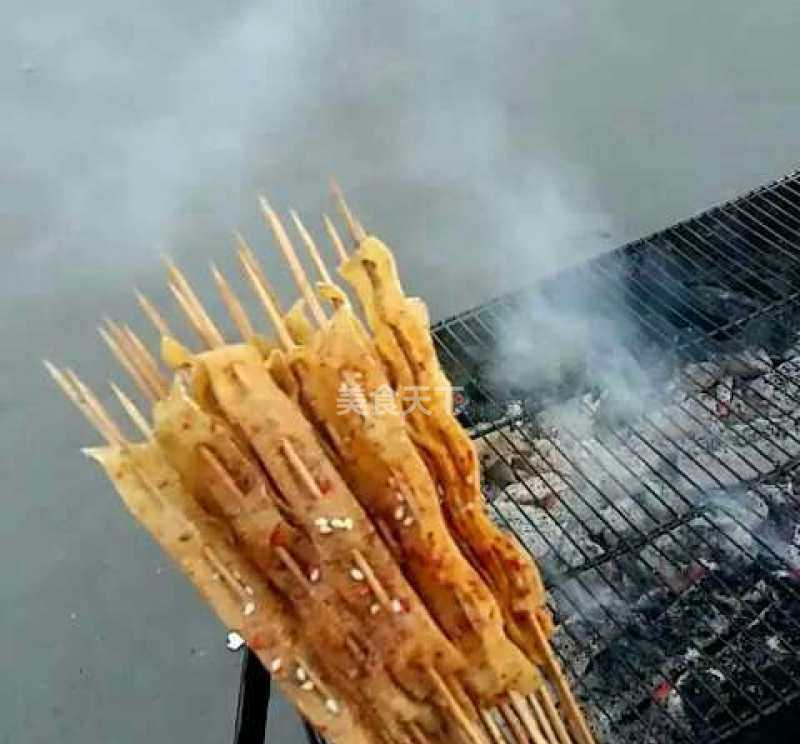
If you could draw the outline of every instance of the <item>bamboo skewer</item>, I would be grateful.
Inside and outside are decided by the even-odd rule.
[[[509,732],[517,744],[529,744],[530,740],[527,735],[521,723],[517,717],[515,712],[508,702],[499,704],[498,709],[507,726]]]
[[[147,440],[153,439],[153,432],[147,421],[143,415],[131,400],[115,383],[111,382],[110,386],[118,399],[122,407],[130,419]]]
[[[509,696],[512,706],[526,730],[536,744],[556,744],[552,738],[548,738],[542,730],[538,722],[533,716],[525,698],[518,692],[510,691]]]
[[[308,278],[300,262],[288,236],[278,216],[264,197],[260,197],[262,212],[268,225],[271,229],[281,251],[289,267],[295,281],[302,295],[309,307],[317,323],[322,327],[326,323],[327,317],[309,282]]]
[[[201,339],[211,348],[221,347],[225,344],[225,340],[200,302],[197,296],[186,278],[173,262],[167,260],[166,264],[170,280],[169,287],[181,308],[187,316]]]
[[[168,325],[152,302],[142,293],[138,290],[135,290],[136,297],[142,310],[155,327],[159,332],[161,336],[174,336]]]
[[[105,318],[106,334],[101,334],[114,355],[131,376],[148,399],[152,401],[162,396],[166,390],[166,384],[154,359],[144,345],[128,326],[122,326],[109,319]]]
[[[533,623],[533,629],[537,644],[540,648],[545,658],[545,664],[551,675],[551,680],[555,687],[564,710],[569,727],[578,744],[595,744],[594,739],[575,699],[571,689],[563,673],[550,645],[549,641],[540,627],[539,622],[535,619]]]
[[[401,555],[401,549],[399,544],[393,535],[389,526],[383,519],[376,519],[375,523],[379,533],[383,539],[392,554],[396,556]]]
[[[276,332],[281,343],[287,351],[294,349],[295,344],[285,325],[279,308],[275,302],[263,276],[263,272],[259,272],[259,266],[253,263],[254,259],[244,250],[240,249],[238,255],[247,276],[255,292],[262,304],[272,325]]]
[[[129,358],[127,353],[109,331],[102,327],[98,327],[98,332],[117,360],[133,380],[136,385],[145,398],[152,402],[156,399],[155,393],[136,367]]]
[[[120,330],[127,343],[131,358],[138,367],[158,398],[163,397],[167,391],[167,384],[161,372],[155,359],[141,340],[128,325],[123,325]]]
[[[419,726],[414,722],[409,723],[407,727],[411,734],[414,744],[428,744],[429,740],[427,736],[423,733]]]
[[[552,728],[554,735],[554,740],[560,744],[572,744],[572,740],[560,716],[545,685],[535,694],[528,697],[528,699],[538,717],[542,720],[546,718]],[[541,703],[538,701],[541,696]]]
[[[297,230],[300,235],[319,274],[323,282],[330,284],[334,284],[325,264],[313,239],[299,217],[295,210],[291,210],[290,214]]]
[[[197,448],[200,455],[213,471],[225,487],[229,497],[239,503],[243,503],[246,497],[228,470],[213,451],[207,445],[202,445]]]
[[[473,744],[486,744],[485,738],[481,735],[479,731],[462,708],[441,676],[434,668],[428,667],[427,672],[457,723]]]
[[[457,676],[451,675],[448,679],[448,685],[452,690],[459,702],[465,709],[470,710],[477,721],[479,721],[488,737],[494,742],[496,734],[500,734],[497,730],[496,724],[494,724],[494,730],[486,723],[487,717],[493,724],[494,722],[489,711],[482,710],[477,706],[474,703],[467,693]],[[500,743],[503,744],[502,738]]]
[[[261,283],[264,288],[269,294],[275,307],[280,315],[284,314],[281,305],[281,304],[275,292],[271,287],[263,270],[253,250],[249,245],[240,232],[234,231],[234,235],[238,248],[238,252],[244,252],[248,257],[252,266],[256,272]]]
[[[506,744],[506,740],[494,719],[490,711],[485,710],[481,710],[480,715],[483,721],[485,727],[492,741],[492,744]]]
[[[241,302],[224,276],[212,262],[211,267],[212,274],[221,297],[229,315],[241,337],[244,341],[249,342],[254,338],[255,332],[249,317]]]
[[[201,307],[194,303],[191,298],[181,291],[180,287],[174,283],[169,283],[168,287],[192,327],[200,339],[209,349],[218,348],[224,345],[224,340],[217,328],[211,323]]]
[[[371,566],[363,555],[360,550],[353,550],[353,556],[354,560],[358,567],[363,573],[367,582],[381,605],[386,609],[391,609],[392,602],[390,596],[377,577]]]
[[[347,226],[352,239],[356,245],[357,245],[367,237],[362,225],[355,219],[345,200],[342,190],[336,182],[332,179],[331,184],[331,191],[338,209]]]
[[[317,500],[321,500],[323,495],[316,481],[294,448],[288,440],[281,440],[281,448],[292,469],[301,480],[309,493]]]
[[[323,219],[327,233],[341,263],[346,263],[349,259],[348,254],[334,224],[328,216],[329,215],[323,215]]]
[[[496,731],[499,732],[503,744],[519,744],[500,711],[496,707],[484,712],[489,716],[494,723]]]
[[[281,546],[276,546],[275,551],[281,561],[284,565],[293,575],[309,596],[314,594],[315,588],[301,568],[287,549]]]
[[[183,295],[175,284],[169,282],[168,287],[173,296],[192,328],[198,336],[203,344],[208,348],[213,348],[213,342],[206,334],[201,320],[197,315],[187,298]]]
[[[360,666],[368,659],[368,653],[362,647],[356,638],[351,635],[348,635],[345,640],[345,644],[353,657]]]
[[[65,377],[72,383],[73,387],[77,391],[79,399],[84,402],[88,410],[92,412],[94,415],[118,441],[126,445],[129,444],[116,423],[111,417],[92,391],[80,379],[71,369],[67,368],[64,372]]]
[[[109,427],[103,419],[98,417],[93,409],[87,404],[66,374],[60,370],[47,360],[43,360],[44,365],[58,386],[66,396],[78,409],[86,419],[105,440],[109,445],[124,446],[126,441],[115,426]]]
[[[219,556],[209,546],[203,546],[202,550],[204,555],[215,571],[220,577],[224,579],[240,600],[244,601],[248,601],[250,596],[247,592],[245,586],[227,567]]]

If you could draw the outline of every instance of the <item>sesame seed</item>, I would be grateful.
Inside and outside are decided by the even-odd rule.
[[[315,567],[311,569],[309,575],[309,579],[313,584],[319,581],[321,573],[319,568]]]
[[[306,671],[302,666],[298,666],[295,673],[298,682],[304,682],[309,678]]]
[[[396,614],[401,614],[404,610],[404,608],[402,603],[399,599],[395,598],[391,600],[391,607],[392,611]]]
[[[244,586],[244,590],[249,596],[253,596],[254,592],[253,588],[249,586]]]
[[[282,661],[278,656],[270,663],[270,669],[271,673],[276,674],[281,670],[282,666]]]
[[[330,534],[334,531],[333,530],[328,523],[324,524],[320,524],[318,528],[320,533],[323,534]]]
[[[252,615],[255,611],[256,607],[255,603],[251,602],[247,602],[243,609],[243,613],[246,617]]]
[[[405,508],[402,506],[398,506],[394,513],[394,517],[396,521],[402,521],[405,515]]]
[[[381,606],[377,603],[373,603],[370,607],[369,611],[372,616],[377,615],[381,610]]]
[[[413,517],[409,516],[403,520],[403,526],[408,527],[412,525],[414,521]]]
[[[330,520],[324,517],[320,517],[316,519],[315,518],[315,523],[317,526],[321,526],[324,524],[328,524],[329,521]]]
[[[212,579],[215,581],[219,581],[220,579],[220,575],[218,572],[214,572],[212,575]]]
[[[352,518],[348,517],[343,520],[343,529],[348,530],[352,530],[354,526],[354,522]]]
[[[326,709],[333,715],[339,714],[340,707],[337,701],[331,698],[328,698],[325,703]]]
[[[351,578],[355,581],[359,582],[364,581],[365,577],[364,573],[360,569],[356,568],[351,568],[350,573]]]
[[[342,529],[344,525],[344,521],[342,519],[338,518],[334,518],[330,520],[330,526],[335,529]]]
[[[240,634],[235,631],[229,631],[226,641],[227,648],[232,651],[237,651],[241,649],[245,644],[245,640]]]
[[[305,691],[310,691],[314,690],[315,686],[313,681],[309,680],[301,684],[301,689]]]

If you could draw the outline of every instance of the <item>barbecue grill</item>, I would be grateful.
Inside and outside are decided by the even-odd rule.
[[[800,693],[800,298],[800,172],[510,295],[437,323],[433,332],[440,360],[463,394],[458,414],[478,444],[486,474],[484,490],[495,518],[519,537],[541,565],[559,627],[553,643],[602,742],[721,742],[777,711],[795,711]],[[236,734],[237,744],[263,743],[270,681],[255,656],[245,653]],[[552,338],[571,346],[566,357],[537,353],[539,310],[548,319],[569,319]],[[784,725],[798,731],[798,716]],[[307,728],[309,742],[323,741]]]

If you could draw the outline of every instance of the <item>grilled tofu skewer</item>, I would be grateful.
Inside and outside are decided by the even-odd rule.
[[[340,271],[361,301],[365,322],[359,318],[344,291],[336,285],[309,231],[294,211],[290,218],[321,281],[313,285],[276,211],[262,198],[261,211],[302,297],[284,313],[252,249],[237,235],[239,261],[275,332],[275,340],[262,336],[224,274],[212,263],[214,284],[243,344],[229,344],[182,272],[168,260],[168,287],[204,350],[193,352],[174,335],[158,309],[138,291],[137,300],[161,337],[161,356],[175,376],[172,382],[130,326],[107,319],[99,332],[153,411],[152,422],[121,389],[112,384],[114,394],[145,442],[134,444],[75,373],[47,366],[58,384],[104,437],[107,446],[88,451],[102,464],[128,508],[182,568],[228,626],[240,631],[310,722],[334,744],[499,744],[592,744],[591,735],[548,642],[552,626],[538,572],[520,546],[494,526],[483,511],[477,460],[470,441],[451,413],[449,385],[435,357],[424,304],[403,294],[390,250],[366,232],[334,184],[338,208],[353,244],[352,256],[328,217],[324,226],[341,263]],[[417,406],[404,410],[408,389],[423,391]]]

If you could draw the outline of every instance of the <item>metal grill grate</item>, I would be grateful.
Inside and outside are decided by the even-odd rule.
[[[433,331],[441,362],[464,395],[459,416],[470,429],[488,465],[485,491],[496,520],[517,534],[541,564],[559,627],[554,643],[603,741],[719,742],[800,696],[800,497],[794,496],[800,453],[800,174],[795,174],[512,295],[506,296],[437,324]],[[555,318],[557,332],[543,341],[532,328],[533,343],[522,359],[544,356],[558,363],[522,381],[508,378],[516,338],[526,333],[525,324],[545,323]],[[566,362],[552,347],[575,346]]]
[[[796,332],[800,315],[800,183],[796,175],[553,278],[534,288],[500,299],[436,325],[434,334],[441,360],[467,395],[461,416],[502,478],[485,484],[497,519],[520,536],[543,566],[555,611],[562,623],[556,644],[604,740],[717,742],[792,699],[800,692],[800,586],[796,550],[800,545],[800,501],[794,497],[794,473],[800,457],[800,363]],[[501,381],[509,337],[526,333],[520,324],[541,310],[583,333],[579,357],[552,381],[539,378],[515,392]],[[621,346],[623,363],[648,379],[635,379],[637,410],[603,417],[560,408],[567,402],[592,406],[602,394],[591,374],[619,364]],[[730,371],[709,380],[709,366]]]

